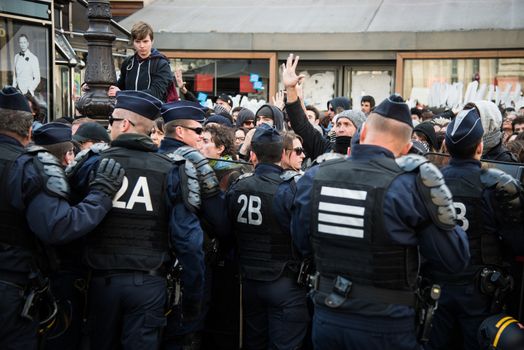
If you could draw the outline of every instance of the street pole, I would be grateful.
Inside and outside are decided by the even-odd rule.
[[[111,13],[109,0],[88,0],[88,19],[89,27],[84,36],[88,44],[88,53],[86,66],[85,82],[89,88],[80,98],[77,103],[78,108],[82,115],[88,117],[102,121],[107,121],[108,117],[112,112],[114,108],[114,98],[107,97],[108,86],[116,84],[116,76],[112,53],[112,44],[116,37],[110,27],[110,22],[112,17]]]

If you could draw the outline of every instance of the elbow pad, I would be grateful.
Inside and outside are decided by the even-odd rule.
[[[449,189],[446,185],[442,174],[438,168],[422,156],[411,154],[397,159],[397,163],[405,172],[418,172],[416,180],[416,186],[423,199],[424,204],[432,222],[441,229],[445,230],[449,230],[455,227],[456,221],[456,213],[452,199],[452,195]]]
[[[522,202],[521,198],[522,194],[522,186],[519,181],[518,181],[510,175],[496,168],[491,168],[481,170],[481,183],[487,188],[494,190],[496,205],[494,205],[496,214],[501,222],[508,222],[512,224],[523,223],[522,212]]]
[[[178,165],[182,198],[186,207],[192,212],[195,213],[200,210],[201,204],[201,189],[196,168],[191,162],[175,152],[166,155]]]
[[[201,190],[202,198],[207,198],[211,197],[215,195],[220,192],[219,186],[219,182],[213,169],[209,164],[208,159],[195,149],[188,146],[177,148],[177,150],[174,153],[179,155],[193,164],[195,169],[196,169]]]
[[[37,169],[39,174],[43,178],[44,190],[50,195],[68,200],[70,195],[70,187],[65,175],[64,170],[58,159],[44,148],[39,146],[33,146],[28,148],[26,152],[33,155],[33,163]]]

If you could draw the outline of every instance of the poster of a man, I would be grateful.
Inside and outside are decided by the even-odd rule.
[[[29,48],[29,37],[25,34],[21,34],[18,39],[20,51],[15,54],[14,59],[13,84],[12,85],[20,90],[24,94],[30,93],[34,97],[35,91],[40,83],[41,77],[38,57],[32,53]]]

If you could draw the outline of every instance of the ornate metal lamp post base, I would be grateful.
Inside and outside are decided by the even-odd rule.
[[[88,0],[88,15],[89,27],[84,36],[88,43],[88,53],[86,67],[85,81],[89,89],[77,102],[77,106],[82,115],[95,119],[102,120],[106,120],[112,112],[114,108],[114,98],[107,97],[108,86],[116,84],[116,75],[112,55],[112,44],[116,37],[110,28],[111,13],[109,0]]]

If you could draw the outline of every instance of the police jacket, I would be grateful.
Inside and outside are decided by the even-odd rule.
[[[129,56],[124,60],[120,69],[120,76],[117,82],[117,86],[122,90],[137,90],[146,92],[165,102],[167,95],[167,89],[173,78],[170,67],[169,62],[165,56],[161,54],[158,50],[152,49],[151,55],[147,59],[142,59],[136,54]]]
[[[40,148],[27,153],[19,142],[7,136],[0,135],[0,155],[1,179],[0,204],[2,232],[0,238],[0,276],[2,271],[26,275],[29,270],[42,263],[39,251],[41,245],[66,243],[83,236],[92,230],[100,223],[111,207],[111,200],[105,193],[87,188],[85,198],[74,207],[68,203],[69,191],[63,170],[54,156]]]
[[[227,209],[225,203],[225,196],[223,192],[219,192],[217,195],[203,199],[197,217],[201,217],[207,222],[212,224],[212,235],[222,239],[230,235],[230,224],[227,215]],[[173,152],[180,147],[187,146],[185,143],[170,137],[166,136],[161,142],[158,152],[163,154],[167,154]],[[180,165],[175,164],[175,167],[178,171]],[[184,183],[180,183],[180,187],[188,185]]]
[[[233,224],[233,230],[238,242],[239,257],[242,273],[246,279],[260,281],[274,281],[286,273],[292,273],[296,264],[289,234],[282,230],[282,226],[277,220],[274,199],[281,185],[287,187],[292,179],[286,179],[281,176],[282,168],[273,164],[262,163],[257,165],[254,173],[242,175],[232,186],[227,195],[229,216]],[[289,265],[291,271],[285,269]]]
[[[432,217],[425,203],[427,199],[417,186],[417,171],[404,172],[395,167],[394,156],[388,149],[371,145],[354,145],[349,160],[326,162],[324,166],[311,168],[298,182],[292,215],[291,230],[294,243],[303,255],[314,255],[316,264],[320,258],[321,273],[334,282],[338,276],[365,284],[370,283],[375,287],[387,289],[410,289],[413,271],[410,266],[413,262],[411,254],[416,245],[429,264],[453,273],[464,269],[469,258],[467,237],[461,228],[444,229],[432,223]],[[394,317],[413,316],[413,308],[397,303],[378,302],[376,298],[368,298],[360,294],[352,298],[350,293],[339,309],[359,314]],[[361,256],[371,257],[369,269],[355,267],[355,271],[347,264],[351,254],[338,266],[329,254],[339,256],[343,251],[342,247],[352,248],[354,253],[356,247],[362,248]],[[378,281],[385,272],[394,270],[404,264],[408,269],[404,274],[397,271],[386,280]],[[326,292],[316,291],[314,301],[317,306],[325,307]],[[346,168],[352,176],[340,176],[339,171]],[[392,255],[382,255],[387,246],[392,248]],[[332,177],[328,174],[332,166],[335,170]],[[358,170],[361,166],[367,169],[359,174]],[[391,260],[388,268],[387,261],[391,258],[396,261]],[[407,260],[398,260],[403,255]],[[383,234],[377,231],[382,227]]]
[[[128,178],[113,200],[114,209],[108,215],[108,221],[96,232],[110,232],[114,229],[113,235],[123,234],[121,227],[112,224],[117,220],[125,220],[124,212],[140,211],[140,217],[144,222],[137,227],[144,231],[139,232],[141,247],[148,256],[142,259],[132,255],[137,252],[125,247],[128,236],[121,236],[122,241],[113,240],[110,244],[118,244],[122,254],[110,262],[119,264],[124,261],[126,265],[112,265],[111,269],[130,268],[139,270],[152,268],[166,258],[164,251],[165,245],[156,239],[162,237],[162,229],[166,235],[167,243],[184,267],[182,278],[185,287],[184,294],[187,299],[201,299],[203,291],[204,258],[202,248],[202,232],[198,223],[198,218],[184,206],[180,192],[178,171],[168,159],[156,153],[157,149],[148,136],[136,134],[124,134],[112,141],[109,153],[116,152],[118,157],[127,158],[140,157],[142,166],[133,160],[131,164],[136,182]],[[70,182],[73,190],[79,193],[84,192],[90,174],[104,155],[105,151],[100,154],[91,151],[85,160],[79,161],[76,167],[71,173]],[[105,261],[100,260],[105,253],[98,241],[91,241],[86,258],[93,268],[104,268]],[[157,176],[163,179],[163,184],[150,182],[149,176]],[[137,172],[146,178],[148,186],[146,190],[144,179],[137,178]],[[156,163],[159,168],[145,168]],[[129,229],[130,220],[123,226]],[[145,190],[151,191],[147,197]],[[128,175],[126,165],[122,164]]]
[[[510,219],[511,212],[499,212],[504,210],[497,199],[496,190],[496,185],[487,181],[487,172],[492,170],[482,170],[480,162],[471,158],[466,160],[451,158],[449,165],[442,170],[445,180],[453,195],[453,199],[457,214],[457,222],[467,233],[469,242],[471,258],[468,269],[464,272],[464,277],[472,277],[482,265],[500,265],[503,260],[503,249],[505,244],[514,253],[521,254],[524,250],[522,235],[522,225],[507,223]],[[459,276],[453,275],[454,280]]]

